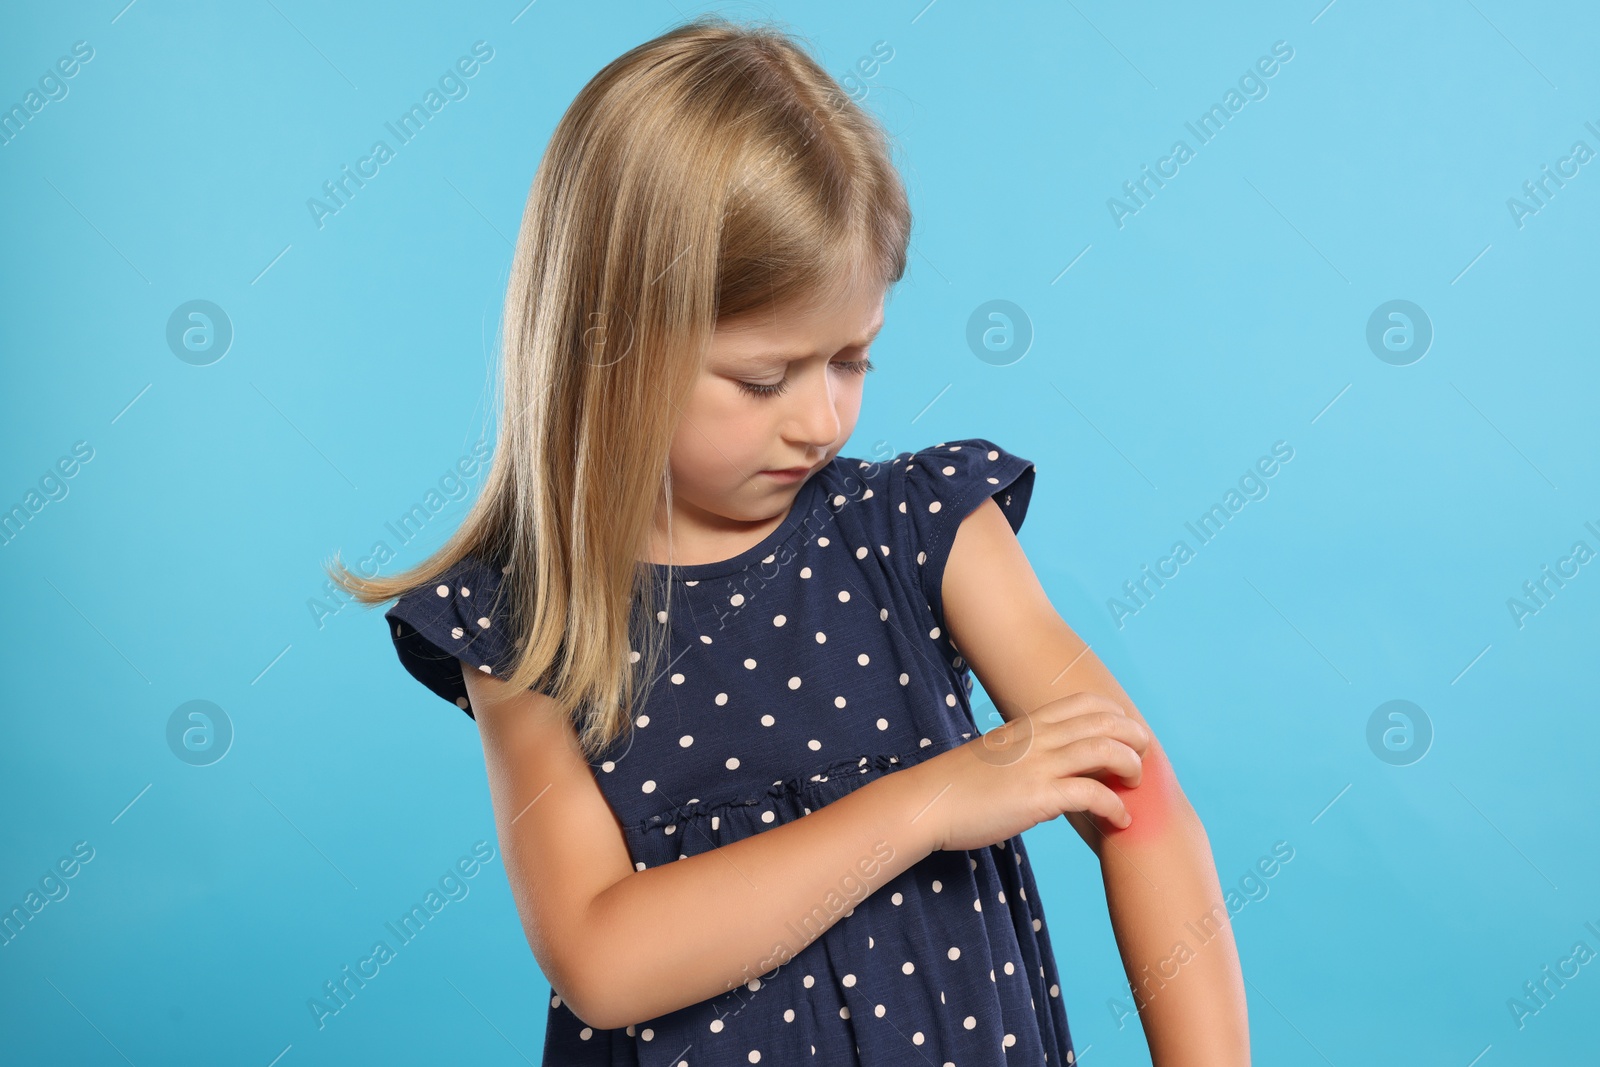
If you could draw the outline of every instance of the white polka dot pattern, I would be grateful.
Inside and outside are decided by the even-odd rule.
[[[982,439],[945,442],[880,464],[839,457],[799,487],[784,523],[760,543],[718,563],[673,568],[669,607],[639,626],[666,627],[667,653],[646,706],[634,709],[634,730],[592,762],[595,779],[615,815],[636,871],[703,854],[797,820],[881,777],[948,750],[977,735],[968,701],[971,676],[951,645],[930,584],[938,581],[957,525],[989,495],[1019,529],[1031,491],[1033,464]],[[866,895],[841,891],[796,925],[824,925],[792,959],[720,996],[617,1030],[595,1030],[560,1002],[550,1007],[544,1063],[596,1067],[618,1063],[728,1067],[741,1064],[1071,1064],[1073,1051],[1045,918],[1020,836],[1000,848],[932,854]],[[474,565],[397,603],[390,620],[406,668],[448,700],[461,688],[457,660],[501,669],[505,624],[478,599],[499,581],[496,568]]]
[[[1015,532],[1020,530],[1031,497],[1036,471],[1034,464],[979,438],[939,444],[911,455],[890,480],[891,499],[907,521],[896,524],[905,552],[917,562],[916,575],[935,620],[942,620],[942,585],[945,567],[959,525],[988,497],[993,497]]]

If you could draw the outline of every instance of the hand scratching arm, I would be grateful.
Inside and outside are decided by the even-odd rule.
[[[1134,822],[1125,830],[1082,812],[1068,817],[1099,858],[1112,926],[1156,1067],[1238,1067],[1250,1063],[1247,1004],[1237,951],[1205,829],[1181,788],[1154,729],[1137,788],[1108,783],[1122,798]],[[991,498],[962,522],[950,553],[942,587],[947,630],[1007,719],[1074,692],[1093,692],[1111,699],[1129,716],[1149,725],[1102,662],[1058,615],[1044,593],[1004,514]],[[1179,942],[1193,949],[1191,954],[1173,952]],[[1202,943],[1195,930],[1212,931]]]

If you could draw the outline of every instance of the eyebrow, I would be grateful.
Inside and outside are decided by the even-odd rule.
[[[813,353],[803,352],[786,352],[773,351],[750,354],[739,361],[741,366],[752,367],[780,360],[790,361],[809,357]],[[871,344],[886,325],[886,319],[881,321],[864,338],[850,343],[845,347],[864,347]]]

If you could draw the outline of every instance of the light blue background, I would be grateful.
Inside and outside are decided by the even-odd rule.
[[[1600,161],[1589,164],[1519,228],[1506,202],[1600,123],[1600,21],[1586,4],[1523,8],[1504,0],[1407,4],[914,3],[720,8],[782,17],[840,78],[882,41],[893,50],[864,97],[893,133],[917,218],[909,271],[892,304],[850,456],[910,450],[955,437],[986,436],[1039,464],[1022,541],[1055,605],[1113,670],[1163,737],[1229,886],[1283,840],[1295,856],[1236,917],[1257,1063],[1546,1064],[1594,1056],[1600,966],[1589,964],[1519,1029],[1506,1002],[1600,928],[1595,703],[1600,563],[1590,563],[1519,629],[1506,602],[1580,540],[1600,551],[1594,320]],[[549,992],[521,933],[499,858],[320,1031],[306,1005],[479,840],[496,841],[476,730],[400,670],[379,613],[350,605],[317,623],[325,557],[360,558],[492,425],[487,388],[509,254],[544,140],[575,93],[606,61],[698,10],[670,5],[194,3],[112,2],[18,8],[0,38],[0,106],[10,107],[79,39],[95,56],[0,154],[5,230],[0,505],[9,510],[79,440],[95,454],[0,553],[6,590],[0,906],[12,907],[77,840],[95,856],[0,955],[0,1029],[8,1063],[537,1063]],[[1142,1032],[1107,1006],[1126,991],[1094,860],[1063,820],[1029,830],[1077,1047],[1088,1064],[1148,1063]],[[479,39],[495,51],[469,86],[320,230],[305,204]],[[1280,439],[1295,449],[1270,486],[1120,629],[1106,603]],[[201,769],[175,759],[164,734],[174,708],[196,698],[220,704],[237,730],[227,757]],[[225,358],[204,368],[176,359],[164,336],[173,309],[199,297],[224,307],[237,333]],[[1418,303],[1436,332],[1425,358],[1402,368],[1379,360],[1364,341],[1368,315],[1391,298]],[[1436,734],[1421,762],[1392,767],[1367,747],[1367,718],[1391,698],[1419,704]],[[1025,312],[1032,347],[1005,366],[977,357],[964,340],[973,310],[1001,298]],[[1184,130],[1278,40],[1295,54],[1209,145]],[[1181,137],[1196,156],[1120,229],[1106,202]],[[419,561],[465,513],[457,500],[401,556]]]

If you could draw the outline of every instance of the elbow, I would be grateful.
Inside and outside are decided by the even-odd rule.
[[[636,959],[622,957],[613,951],[598,951],[591,948],[582,962],[565,969],[560,979],[552,980],[552,990],[581,1022],[597,1030],[613,1030],[637,1025],[660,1016],[680,1004],[662,1004],[660,990],[662,983],[634,980],[639,971]]]
[[[544,945],[547,951],[540,955],[541,968],[551,983],[552,991],[583,1024],[598,1030],[619,1029],[651,1019],[660,1012],[649,1012],[649,974],[643,972],[648,961],[629,940],[631,927],[613,921],[605,909],[603,893],[592,900],[586,910],[548,928],[537,941],[530,935],[530,942]]]
[[[640,1015],[637,1003],[617,981],[618,969],[610,969],[597,977],[598,981],[574,989],[580,989],[580,1002],[564,1001],[569,1009],[585,1024],[597,1030],[619,1029],[642,1023],[651,1017]]]
[[[547,938],[535,937],[531,931],[525,931],[541,972],[549,983],[553,997],[584,1024],[597,1030],[607,1030],[625,1026],[636,1020],[624,1018],[626,991],[618,976],[626,973],[626,968],[606,965],[614,958],[611,953],[581,939],[569,939],[559,949]]]
[[[610,1030],[629,1025],[608,1001],[590,996],[586,994],[581,1002],[562,997],[563,1003],[583,1024],[596,1030]]]
[[[597,1030],[608,1030],[625,1026],[634,1020],[624,1018],[612,974],[591,975],[562,967],[560,975],[547,974],[553,994],[582,1023]]]

